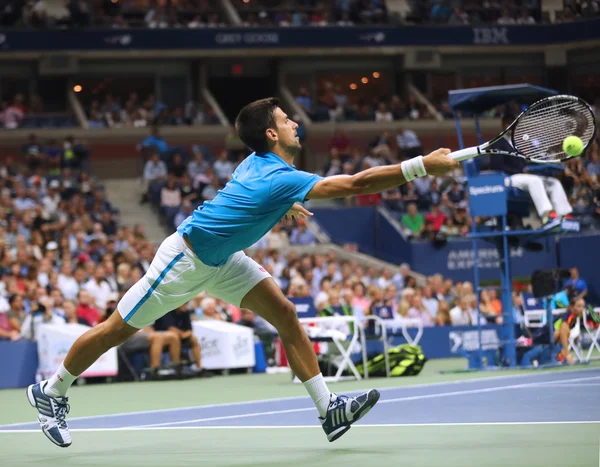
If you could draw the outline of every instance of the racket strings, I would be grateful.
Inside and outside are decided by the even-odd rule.
[[[566,98],[559,99],[545,100],[531,106],[520,118],[513,132],[513,139],[516,149],[523,155],[532,160],[547,162],[557,162],[570,157],[564,153],[562,146],[563,140],[569,136],[579,136],[586,147],[594,134],[594,119],[589,108],[583,102]]]

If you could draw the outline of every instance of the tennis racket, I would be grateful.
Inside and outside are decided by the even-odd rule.
[[[563,151],[563,140],[569,136],[577,136],[584,142],[584,152],[593,140],[596,128],[594,114],[590,105],[580,98],[568,95],[558,95],[545,98],[535,102],[519,115],[511,125],[495,138],[484,144],[452,152],[448,155],[458,161],[462,161],[486,154],[498,154],[521,157],[536,163],[552,163],[563,162],[576,156],[570,156]],[[503,138],[511,146],[512,150],[493,148],[492,146]]]

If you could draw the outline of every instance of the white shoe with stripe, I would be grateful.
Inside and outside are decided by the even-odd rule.
[[[60,397],[56,398],[48,396],[44,393],[43,388],[48,382],[44,382],[32,385],[27,388],[27,397],[31,405],[37,409],[38,413],[38,420],[43,432],[51,442],[60,447],[67,447],[71,445],[71,436],[65,418],[69,411],[68,397]]]
[[[380,394],[377,390],[373,389],[356,397],[349,397],[341,395],[331,394],[331,398],[325,417],[319,417],[320,421],[329,441],[333,442],[349,430],[352,424],[361,419],[379,400]]]

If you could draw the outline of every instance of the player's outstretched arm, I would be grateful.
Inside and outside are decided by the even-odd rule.
[[[426,174],[437,176],[441,176],[458,167],[459,163],[447,156],[452,151],[442,148],[422,157],[422,166],[415,165],[421,161],[417,158],[398,164],[387,166],[374,167],[360,172],[354,175],[342,175],[327,177],[316,183],[307,196],[308,199],[331,199],[363,194],[371,194],[384,191],[406,183],[407,179],[411,180],[417,176],[422,176]],[[414,168],[422,173],[412,173]]]

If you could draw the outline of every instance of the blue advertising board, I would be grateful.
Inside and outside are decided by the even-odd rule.
[[[538,45],[566,43],[598,39],[600,20],[596,19],[563,24],[526,26],[505,26],[497,25],[476,27],[464,26],[360,27],[313,27],[256,29],[240,28],[227,28],[192,30],[180,29],[131,29],[125,30],[103,29],[79,30],[15,30],[5,29],[0,32],[0,52],[79,50],[141,50],[250,49],[294,48],[317,47],[321,48],[389,46],[435,46]]]
[[[471,215],[477,217],[487,217],[502,216],[507,214],[507,190],[505,184],[505,176],[502,174],[483,174],[469,178],[467,182]]]
[[[417,272],[427,275],[439,273],[456,281],[474,281],[474,253],[472,240],[449,241],[443,248],[437,248],[430,242],[421,242],[413,244],[411,268]],[[510,249],[512,277],[529,277],[536,269],[550,269],[558,266],[556,253],[554,237],[548,237],[542,240],[544,247],[541,251],[533,252],[520,247]],[[499,280],[500,276],[500,257],[494,244],[481,240],[478,244],[479,276],[482,281]]]

